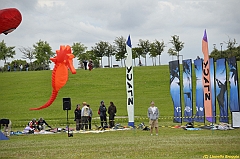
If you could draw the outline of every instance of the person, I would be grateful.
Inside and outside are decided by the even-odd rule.
[[[142,66],[142,63],[140,59],[139,60],[139,66]]]
[[[86,59],[84,60],[83,61],[85,71],[86,69],[87,71],[87,63],[88,63]]]
[[[114,118],[116,114],[117,110],[116,107],[112,101],[111,100],[110,105],[108,108],[109,120],[109,124],[110,128],[114,127],[115,123],[114,122]]]
[[[89,104],[87,104],[87,106],[89,109],[89,118],[88,119],[89,127],[88,127],[90,131],[91,129],[92,114],[93,115],[92,109],[91,109]]]
[[[49,127],[50,128],[52,127],[50,126],[49,126],[47,122],[41,117],[40,117],[37,123],[37,129],[40,131],[45,129],[45,125]]]
[[[75,117],[74,121],[76,122],[76,131],[79,131],[81,127],[81,111],[80,104],[77,104],[75,111],[74,110]]]
[[[10,72],[11,71],[11,67],[8,63],[8,66],[7,71]]]
[[[27,62],[25,66],[26,68],[26,70],[27,72],[29,68],[29,64]]]
[[[3,133],[6,137],[10,136],[12,123],[11,120],[7,119],[0,119],[0,130],[1,128],[1,124],[4,128],[4,132]]]
[[[23,65],[21,63],[19,67],[20,69],[21,72],[23,68]]]
[[[38,129],[37,128],[37,123],[35,118],[33,118],[28,124],[28,125],[31,129],[32,130]]]
[[[88,64],[89,70],[90,72],[93,68],[93,63],[91,59],[90,59]]]
[[[101,100],[100,105],[99,109],[100,113],[99,116],[100,114],[101,127],[103,127],[107,125],[107,121],[106,118],[107,114],[106,116],[107,109],[105,105],[104,106],[104,101],[102,101]]]
[[[148,115],[150,127],[150,132],[152,136],[153,130],[155,127],[156,135],[158,135],[158,125],[159,111],[157,107],[155,105],[154,101],[152,101],[150,102],[151,106],[148,108]]]
[[[14,71],[16,71],[18,66],[16,62],[14,64]]]
[[[87,107],[87,103],[85,102],[83,102],[83,107],[81,111],[81,120],[82,122],[81,129],[84,130],[84,127],[86,131],[88,128],[88,124],[89,112],[89,108]]]

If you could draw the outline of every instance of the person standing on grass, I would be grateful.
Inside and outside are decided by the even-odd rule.
[[[113,102],[110,102],[110,106],[108,108],[109,120],[109,124],[110,128],[114,127],[115,123],[114,122],[114,118],[116,114],[117,111],[116,107]]]
[[[87,104],[87,106],[89,109],[89,118],[88,119],[89,127],[88,127],[90,131],[91,129],[92,114],[93,115],[92,109],[91,109],[89,104]]]
[[[156,135],[158,135],[158,125],[159,111],[157,107],[156,107],[154,102],[152,100],[150,104],[152,105],[148,108],[148,115],[150,127],[150,132],[152,136],[153,132],[153,130],[155,127]]]
[[[17,68],[18,66],[16,62],[14,64],[14,71],[17,71]]]
[[[107,125],[107,120],[106,119],[107,113],[106,115],[107,109],[105,105],[104,106],[104,101],[101,101],[100,104],[100,108],[99,106],[100,115],[99,113],[100,117],[101,125],[102,128]]]
[[[87,107],[87,103],[85,102],[81,103],[83,104],[83,107],[81,111],[81,120],[82,122],[81,129],[84,130],[84,127],[86,131],[88,129],[88,125],[89,111],[89,107]]]
[[[76,131],[79,131],[81,127],[81,111],[80,104],[77,104],[75,111],[74,110],[75,117],[74,121],[76,122]]]

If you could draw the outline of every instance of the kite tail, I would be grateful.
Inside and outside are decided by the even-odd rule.
[[[37,108],[30,108],[30,110],[39,110],[49,107],[53,102],[56,98],[58,93],[59,92],[54,90],[53,89],[52,94],[50,98],[47,103],[44,104],[44,105]]]

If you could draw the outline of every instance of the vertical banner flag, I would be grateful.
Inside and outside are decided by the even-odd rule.
[[[180,123],[182,123],[182,119],[181,104],[181,95],[180,82],[180,78],[179,61],[177,60],[175,61],[171,61],[169,62],[170,76],[170,93],[172,98],[174,109],[174,118],[173,122]]]
[[[202,70],[203,60],[201,59],[198,59],[194,60],[195,71],[196,81],[196,112],[194,120],[197,122],[204,122],[204,106],[203,89],[203,81]]]
[[[212,105],[211,92],[210,75],[210,65],[209,58],[208,45],[207,34],[205,29],[204,35],[202,41],[202,51],[204,56],[203,69],[202,75],[203,77],[204,96],[204,107],[206,120],[210,122],[213,122],[212,117],[213,119],[212,110]]]
[[[228,111],[227,88],[226,71],[226,62],[225,58],[221,58],[223,59],[218,59],[216,62],[216,91],[217,101],[219,105],[220,115],[220,122],[228,123]]]
[[[186,122],[191,122],[193,121],[192,116],[193,116],[192,101],[193,98],[191,97],[193,96],[192,93],[192,61],[191,59],[187,59],[182,61],[183,69],[183,88],[184,100],[185,106],[184,113],[184,117],[183,121]]]
[[[236,111],[240,111],[239,104],[239,95],[238,90],[239,92],[238,83],[238,72],[237,68],[236,57],[232,57],[228,59],[229,72],[229,76],[230,92],[230,101],[229,99],[230,110],[231,112]]]
[[[128,119],[128,125],[134,127],[134,95],[133,74],[132,57],[132,48],[130,36],[129,34],[126,44],[126,52],[127,50],[126,56],[127,54],[126,63],[126,85],[127,101],[127,105]]]
[[[212,120],[213,118],[213,123],[216,123],[216,103],[215,88],[215,70],[214,59],[212,58],[209,59],[210,63],[210,75],[211,91],[212,97],[211,95],[212,99],[212,113],[213,117]]]

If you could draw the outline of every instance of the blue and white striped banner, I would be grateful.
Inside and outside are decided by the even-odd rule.
[[[187,59],[182,61],[183,69],[183,86],[184,102],[185,106],[184,113],[184,117],[183,121],[186,122],[192,122],[193,120],[192,115],[193,117],[193,111],[192,102],[193,97],[192,92],[192,61],[191,59]]]
[[[174,109],[174,117],[173,122],[180,123],[182,123],[182,112],[181,101],[181,97],[180,76],[180,72],[179,61],[177,60],[175,61],[171,61],[169,62],[170,76],[170,93],[172,98]]]
[[[203,60],[201,59],[196,59],[198,60],[194,60],[195,71],[196,83],[196,112],[194,120],[197,122],[204,122],[204,98],[203,83],[202,85],[203,81],[202,81],[203,79],[202,74],[203,66],[202,68],[203,62]]]

